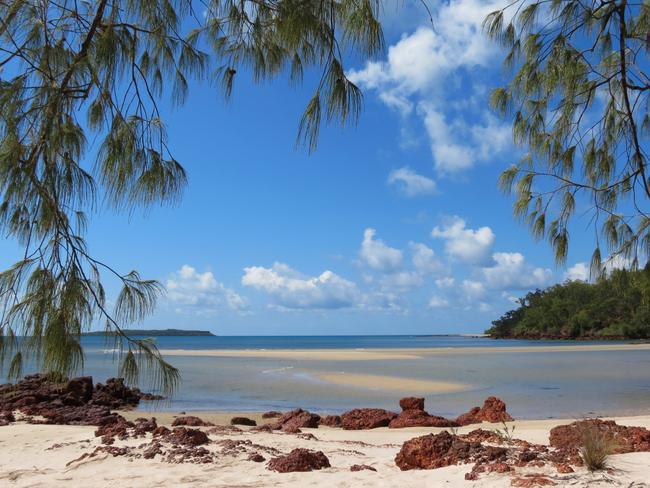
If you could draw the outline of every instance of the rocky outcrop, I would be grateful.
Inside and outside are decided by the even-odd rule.
[[[341,425],[341,417],[338,415],[328,415],[322,417],[319,423],[319,425],[321,425],[329,427],[340,427]]]
[[[232,417],[229,424],[234,425],[255,426],[257,426],[257,422],[255,420],[245,417]]]
[[[459,416],[456,420],[457,424],[463,426],[472,424],[485,422],[496,423],[512,421],[515,420],[506,412],[506,404],[498,398],[491,396],[484,401],[483,407],[474,407],[468,412]]]
[[[195,416],[182,416],[174,419],[172,426],[188,426],[192,427],[207,426],[213,426],[213,424]]]
[[[424,410],[424,398],[408,397],[400,400],[400,406],[403,410],[397,417],[390,421],[389,428],[424,427],[450,427],[459,426],[456,422],[442,417],[431,415]]]
[[[194,447],[206,444],[210,441],[206,433],[198,429],[194,429],[183,427],[177,427],[160,436],[162,440],[171,444],[189,447]]]
[[[319,415],[300,409],[296,409],[282,415],[268,424],[269,428],[273,430],[280,430],[292,433],[297,433],[302,428],[317,428],[321,418]]]
[[[383,409],[373,408],[361,408],[349,411],[341,415],[341,428],[348,430],[360,430],[371,429],[381,427],[387,427],[393,419],[397,417],[397,414]]]
[[[394,460],[401,470],[424,469],[433,469],[453,465],[474,462],[490,462],[506,458],[507,450],[501,447],[485,446],[477,442],[466,441],[445,431],[438,434],[431,434],[415,438],[405,442]]]
[[[62,382],[52,382],[44,375],[29,375],[17,383],[0,385],[0,412],[8,412],[19,411],[28,417],[35,416],[42,417],[43,420],[27,419],[34,423],[90,425],[103,425],[117,422],[119,416],[109,410],[114,409],[129,409],[135,407],[145,395],[139,389],[126,386],[122,379],[109,379],[105,384],[93,385],[92,377],[81,377]]]
[[[363,464],[361,465],[357,464],[350,466],[350,471],[352,472],[356,472],[360,471],[367,470],[375,472],[377,471],[374,467],[367,465]]]
[[[275,411],[270,411],[262,414],[262,418],[265,419],[276,418],[281,416],[282,414],[281,412]]]
[[[322,469],[330,467],[329,460],[322,451],[313,451],[306,449],[299,448],[291,451],[289,454],[271,459],[267,465],[267,469],[281,473],[296,472],[303,472]]]
[[[552,447],[572,453],[577,453],[583,444],[585,435],[601,435],[611,444],[613,453],[622,454],[622,453],[650,451],[650,430],[642,427],[629,427],[616,424],[616,422],[597,419],[589,419],[558,426],[550,430],[549,442]]]

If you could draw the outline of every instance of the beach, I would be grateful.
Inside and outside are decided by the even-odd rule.
[[[478,481],[467,481],[464,475],[471,471],[471,465],[459,465],[430,470],[401,471],[395,464],[395,457],[404,441],[419,436],[444,430],[435,428],[378,429],[353,431],[324,427],[316,429],[302,429],[302,435],[279,432],[253,432],[244,427],[240,433],[210,434],[210,442],[204,448],[217,454],[212,464],[166,463],[158,457],[151,459],[116,456],[106,453],[78,460],[82,455],[101,445],[100,439],[94,436],[94,426],[33,425],[17,423],[0,428],[0,449],[3,455],[0,470],[0,485],[11,487],[42,487],[71,486],[106,487],[245,487],[250,488],[274,486],[291,487],[360,487],[365,486],[388,487],[406,486],[413,487],[510,487],[518,476],[533,473],[543,474],[557,486],[596,487],[647,487],[650,479],[650,452],[631,453],[611,456],[609,462],[610,470],[591,474],[583,468],[576,468],[574,473],[561,474],[551,466],[539,468],[521,468],[518,473],[491,473],[483,475]],[[261,453],[267,459],[271,457],[264,449],[286,453],[297,447],[324,452],[332,467],[310,472],[279,473],[268,470],[265,462],[253,462],[247,459],[251,450]],[[516,438],[547,445],[549,430],[571,420],[532,420],[514,422]],[[650,427],[650,416],[614,418],[619,424]],[[207,421],[225,423],[233,416],[243,413],[205,412],[200,416]],[[115,447],[136,447],[147,439],[115,440]],[[225,447],[229,441],[252,442],[240,451],[232,452]],[[157,415],[160,423],[171,423],[174,415],[160,411]],[[349,471],[354,464],[369,466],[377,470]],[[458,433],[463,434],[479,426],[460,427]],[[494,429],[500,425],[482,424],[483,429]],[[139,413],[130,411],[127,416],[133,418]]]

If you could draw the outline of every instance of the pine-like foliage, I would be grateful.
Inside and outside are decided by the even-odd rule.
[[[19,376],[25,359],[35,360],[44,371],[60,377],[72,373],[84,363],[79,334],[98,321],[104,323],[119,352],[122,373],[132,383],[143,370],[157,387],[173,391],[180,373],[163,359],[152,342],[134,339],[122,332],[125,325],[140,321],[152,311],[162,290],[158,282],[142,279],[136,271],[121,273],[91,255],[84,240],[87,215],[101,204],[128,211],[177,201],[187,181],[183,168],[172,156],[157,104],[165,96],[180,104],[186,97],[189,79],[213,81],[229,96],[238,72],[252,73],[257,81],[288,73],[293,81],[300,80],[304,67],[314,67],[323,73],[299,125],[299,140],[314,148],[321,119],[343,123],[358,116],[362,94],[345,76],[343,54],[373,55],[382,47],[382,31],[376,18],[379,5],[373,0],[226,0],[204,1],[180,0],[59,0],[0,0],[0,227],[7,236],[17,239],[24,248],[24,257],[0,275],[0,364],[8,363],[11,376]],[[122,288],[113,306],[109,308],[102,283],[107,275],[118,280]]]
[[[509,50],[504,65],[513,71],[509,84],[492,92],[491,103],[497,110],[512,117],[514,141],[530,151],[521,161],[504,172],[500,181],[503,188],[515,194],[514,213],[528,223],[535,237],[546,237],[552,245],[558,263],[566,262],[569,243],[569,223],[576,214],[588,216],[596,234],[596,244],[592,259],[592,272],[597,276],[605,269],[606,261],[614,259],[636,267],[646,261],[650,253],[650,217],[647,212],[650,195],[650,173],[647,150],[647,130],[650,126],[648,107],[650,87],[648,52],[650,45],[650,7],[648,2],[548,0],[516,0],[504,9],[490,14],[484,24],[486,32]]]

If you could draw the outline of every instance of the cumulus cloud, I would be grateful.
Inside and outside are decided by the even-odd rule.
[[[368,61],[363,68],[351,71],[349,75],[352,80],[367,90],[374,90],[384,104],[402,115],[403,120],[415,113],[421,120],[429,137],[434,166],[440,174],[455,174],[471,168],[476,162],[485,160],[510,147],[511,143],[509,127],[491,115],[485,106],[486,88],[477,79],[476,71],[487,73],[499,64],[499,49],[484,36],[482,23],[487,14],[505,5],[505,0],[451,0],[434,11],[435,32],[431,27],[422,26],[390,46],[385,61]]]
[[[475,264],[489,264],[491,261],[491,252],[495,240],[495,236],[490,227],[485,226],[474,230],[466,227],[466,222],[461,218],[456,216],[449,219],[445,225],[434,227],[431,233],[432,237],[445,240],[445,250],[447,254],[464,262]]]
[[[449,288],[453,287],[455,283],[455,279],[452,277],[445,277],[443,278],[437,279],[436,278],[435,283],[438,288]]]
[[[525,262],[523,254],[516,252],[498,252],[493,254],[494,265],[490,267],[486,267],[481,270],[488,287],[496,289],[516,289],[520,290],[547,286],[551,282],[553,275],[552,270],[543,268],[530,266]]]
[[[481,282],[467,279],[462,282],[461,286],[462,290],[467,298],[472,299],[477,299],[481,298],[485,296],[486,292],[485,286]]]
[[[405,195],[411,197],[435,193],[436,189],[436,185],[435,181],[427,177],[418,174],[408,167],[404,167],[391,171],[388,178],[388,184],[397,186],[400,191]]]
[[[237,293],[216,280],[214,273],[207,271],[201,273],[189,265],[184,265],[166,281],[167,299],[180,310],[187,308],[201,314],[215,312],[220,308],[227,308],[241,312],[247,309],[246,300]]]
[[[367,228],[364,232],[364,236],[359,253],[362,262],[372,269],[379,271],[388,272],[396,271],[401,268],[403,256],[401,250],[390,247],[381,240],[375,238],[376,233],[375,229]]]
[[[403,290],[417,287],[423,284],[423,279],[421,273],[410,271],[402,271],[383,275],[379,280],[380,285],[385,289],[401,289]]]
[[[434,251],[424,244],[412,242],[410,246],[412,254],[412,263],[414,268],[419,272],[425,274],[435,274],[440,272],[444,269],[444,265],[436,256]]]
[[[265,292],[272,297],[277,304],[288,309],[338,309],[356,306],[360,300],[361,295],[355,283],[339,276],[331,271],[326,271],[315,277],[306,276],[283,263],[276,263],[270,268],[255,266],[245,268],[242,284]]]
[[[579,262],[568,268],[564,275],[564,280],[575,280],[588,281],[590,276],[590,271],[589,266],[583,262]]]

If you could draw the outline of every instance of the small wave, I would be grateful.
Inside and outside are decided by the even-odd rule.
[[[293,369],[293,366],[286,366],[288,367],[284,367],[275,369],[263,370],[262,373],[265,374],[271,373],[280,372],[288,370]]]
[[[102,352],[104,354],[113,354],[118,353],[121,351],[117,348],[113,348],[109,349],[103,349]]]

